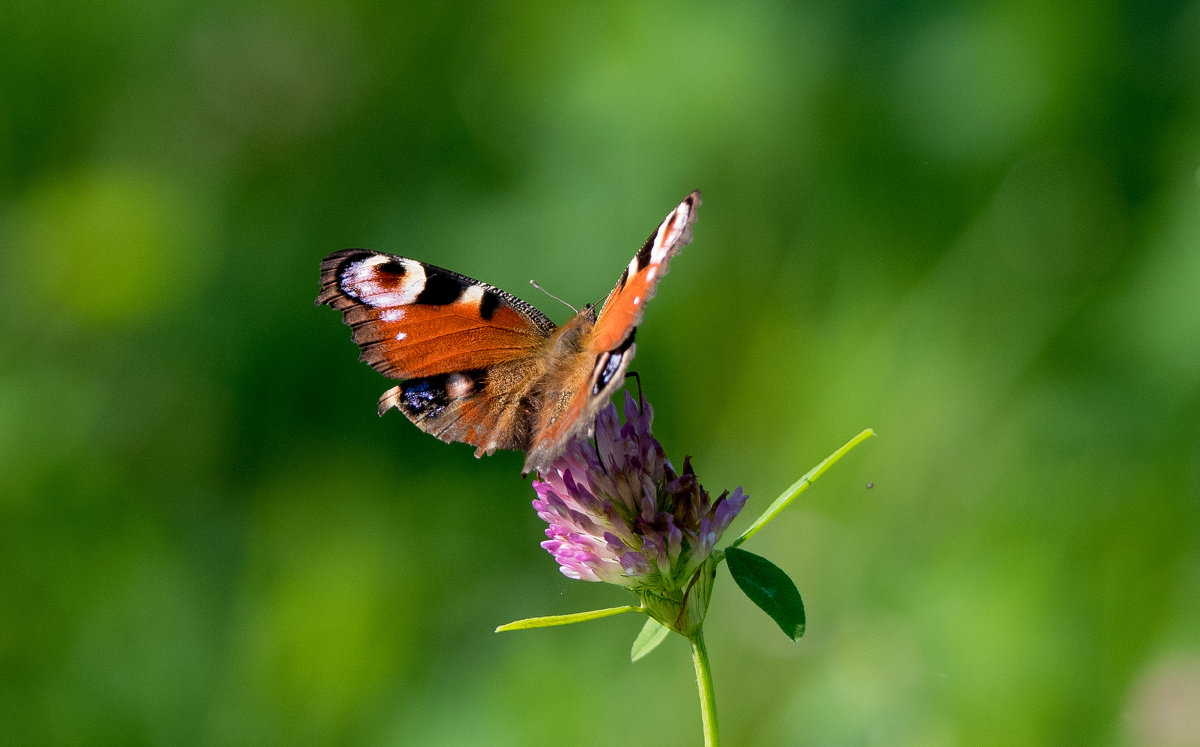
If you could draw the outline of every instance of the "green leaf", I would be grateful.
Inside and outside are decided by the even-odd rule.
[[[786,573],[766,559],[738,548],[730,547],[725,550],[729,569],[736,583],[749,598],[775,621],[787,636],[795,641],[804,634],[805,616],[803,604],[799,591]]]
[[[635,662],[648,655],[668,636],[671,630],[652,618],[648,618],[633,644],[631,650],[631,661]]]
[[[505,632],[515,630],[531,629],[564,625],[598,619],[632,611],[640,611],[641,607],[634,605],[627,605],[621,607],[609,608],[578,613],[522,619],[497,627],[494,632]]]
[[[789,504],[805,490],[822,474],[861,442],[875,435],[874,429],[866,429],[853,438],[807,473],[781,494],[755,522],[732,543],[730,547],[736,547],[740,545],[772,520]]]

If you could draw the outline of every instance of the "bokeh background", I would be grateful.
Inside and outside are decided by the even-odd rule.
[[[375,399],[390,384],[361,362],[337,313],[313,306],[321,257],[358,245],[418,257],[519,293],[562,321],[567,310],[528,287],[530,277],[576,305],[601,299],[652,227],[693,187],[705,194],[693,244],[677,258],[639,333],[638,370],[657,412],[656,431],[676,460],[690,453],[709,490],[743,486],[753,496],[736,533],[789,483],[865,426],[879,431],[748,547],[789,571],[808,603],[809,634],[793,645],[722,574],[707,625],[723,734],[728,744],[1197,744],[1200,724],[1200,2],[994,0],[977,4],[852,2],[481,3],[85,2],[6,3],[0,11],[0,725],[4,743],[697,744],[701,733],[687,645],[675,639],[635,666],[627,656],[641,620],[628,616],[553,630],[495,635],[492,627],[512,619],[626,603],[623,591],[564,579],[547,553],[517,453],[482,459],[423,435],[396,412],[376,418]]]

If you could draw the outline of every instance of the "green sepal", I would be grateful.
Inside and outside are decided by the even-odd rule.
[[[805,490],[822,474],[861,442],[875,435],[874,429],[865,429],[803,476],[780,495],[755,522],[732,543],[730,547],[737,547],[775,518],[781,511]]]
[[[641,611],[642,608],[636,605],[626,605],[626,606],[602,609],[577,613],[530,618],[519,620],[497,627],[494,632],[501,632],[558,626],[593,620],[633,611]]]
[[[636,662],[650,653],[667,638],[671,630],[652,618],[648,618],[631,647],[631,661]]]
[[[805,616],[803,604],[799,591],[785,572],[764,558],[737,548],[728,547],[725,555],[731,575],[744,593],[776,622],[786,635],[794,641],[803,635],[805,627]]]

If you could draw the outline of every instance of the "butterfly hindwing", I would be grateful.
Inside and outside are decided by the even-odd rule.
[[[520,382],[530,379],[529,371],[520,369],[522,362],[501,363],[491,369],[463,371],[408,380],[386,392],[379,401],[380,415],[395,406],[421,429],[446,442],[462,442],[477,446],[477,455],[493,453],[497,449],[526,449],[529,438],[530,423],[525,411],[514,399],[514,392],[520,390]],[[518,383],[515,387],[503,385],[504,379],[514,379]]]

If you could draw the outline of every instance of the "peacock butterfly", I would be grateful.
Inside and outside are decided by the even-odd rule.
[[[560,327],[533,306],[504,291],[465,276],[413,259],[361,249],[347,249],[330,254],[321,264],[322,289],[315,302],[340,310],[362,352],[360,357],[385,376],[402,381],[381,395],[378,407],[380,416],[394,406],[423,430],[447,442],[464,442],[477,447],[476,457],[502,449],[526,451],[525,472],[546,470],[574,438],[593,432],[595,416],[622,382],[635,350],[634,337],[646,303],[652,297],[671,257],[690,241],[701,193],[693,191],[666,217],[628,264],[615,286],[598,308],[589,304]]]

